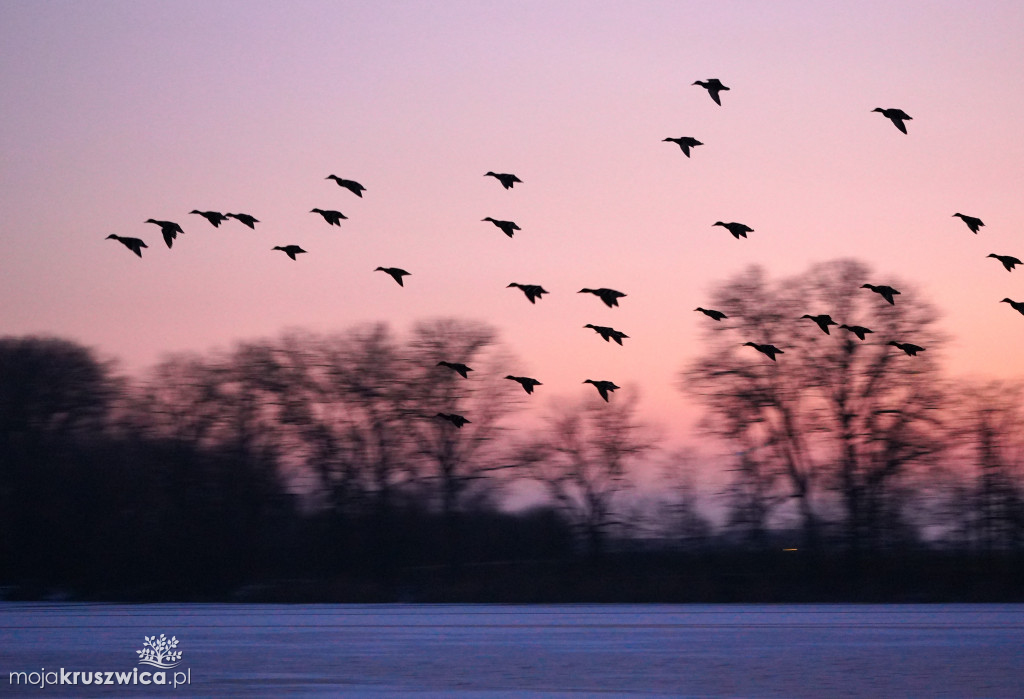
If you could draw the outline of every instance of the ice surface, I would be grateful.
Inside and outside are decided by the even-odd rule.
[[[9,694],[9,673],[58,670],[132,671],[146,635],[176,636],[191,683],[187,687],[94,686],[23,688],[16,693],[58,696],[227,696],[326,696],[507,697],[518,696],[835,697],[1024,697],[1024,605],[333,605],[133,605],[0,603],[0,694]]]

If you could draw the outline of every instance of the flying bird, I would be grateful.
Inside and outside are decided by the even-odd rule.
[[[617,344],[622,345],[622,340],[630,337],[622,332],[606,326],[596,326],[592,324],[586,324],[583,328],[590,328],[594,330],[607,342],[614,340]]]
[[[711,309],[705,309],[700,306],[693,310],[701,312],[716,321],[720,321],[723,319],[728,317],[725,313],[717,310]]]
[[[297,260],[296,255],[308,252],[297,245],[289,245],[285,246],[276,246],[271,250],[280,250],[284,252],[293,260]]]
[[[590,293],[597,296],[609,307],[618,306],[618,298],[626,296],[626,294],[612,289],[604,288],[595,289],[583,288],[578,293]]]
[[[404,287],[403,276],[410,275],[410,273],[400,268],[388,267],[382,267],[378,266],[374,271],[383,271],[390,275],[399,285]]]
[[[436,366],[443,366],[453,370],[454,371],[464,378],[468,378],[468,372],[473,370],[465,364],[445,361],[440,361]]]
[[[536,300],[541,298],[543,294],[549,293],[539,285],[521,284],[513,282],[509,284],[507,288],[517,287],[524,293],[531,304],[535,304]]]
[[[1012,256],[993,254],[986,255],[987,257],[994,258],[1000,261],[1007,271],[1012,271],[1016,265],[1023,264],[1020,259]]]
[[[329,225],[340,226],[340,219],[347,219],[348,217],[338,211],[330,210],[324,210],[317,208],[313,208],[310,213],[319,213]]]
[[[483,176],[491,176],[496,178],[506,190],[512,188],[515,183],[522,183],[522,180],[513,174],[501,173],[496,173],[489,171]]]
[[[324,179],[334,179],[338,185],[349,190],[354,194],[361,198],[363,197],[362,193],[366,189],[356,181],[344,179],[332,174]]]
[[[898,295],[901,293],[890,286],[882,285],[863,284],[861,288],[867,288],[881,295],[889,304],[894,305],[894,295]]]
[[[751,342],[747,342],[742,346],[750,346],[754,348],[758,351],[764,354],[773,361],[776,361],[776,355],[784,353],[782,350],[775,346],[770,344],[759,344]]]
[[[1020,313],[1024,315],[1024,301],[1014,301],[1008,298],[1004,298],[1001,302],[1009,303],[1011,307]]]
[[[887,109],[879,108],[874,108],[872,112],[879,112],[884,116],[892,121],[892,122],[902,133],[906,134],[908,133],[905,125],[905,120],[912,120],[912,118],[902,110],[897,108],[891,108]]]
[[[925,351],[925,348],[911,343],[902,343],[895,341],[891,341],[886,344],[889,345],[894,346],[906,353],[909,356],[916,356],[918,352]]]
[[[679,146],[686,157],[690,158],[690,148],[697,146],[704,145],[703,143],[692,137],[685,137],[673,138],[671,137],[663,139],[663,142],[674,142]]]
[[[487,217],[481,220],[491,222],[505,233],[508,237],[512,238],[515,230],[522,230],[515,222],[498,220],[491,217]]]
[[[518,382],[528,394],[532,394],[535,386],[542,385],[538,380],[528,377],[521,377],[510,375],[508,375],[504,378]]]
[[[815,322],[824,333],[828,335],[830,334],[829,327],[831,325],[839,325],[827,314],[822,314],[814,316],[806,314],[801,317],[801,319],[808,318]]]
[[[981,219],[976,217],[965,215],[961,213],[956,213],[952,216],[962,218],[962,220],[974,234],[978,233],[980,228],[985,225]]]
[[[737,240],[741,237],[747,238],[747,232],[753,232],[753,229],[741,223],[733,222],[726,223],[719,221],[712,225],[725,227]]]
[[[601,397],[607,402],[609,401],[608,394],[613,391],[620,388],[611,381],[603,380],[594,380],[588,379],[582,382],[585,383],[589,383],[595,386]]]
[[[208,211],[204,212],[196,210],[192,210],[189,214],[197,214],[202,216],[208,220],[214,227],[218,227],[223,222],[227,220],[226,216],[218,212],[212,211]]]
[[[141,258],[142,257],[141,248],[149,247],[140,239],[131,237],[124,237],[113,234],[109,234],[106,239],[114,239],[120,242]]]
[[[718,78],[711,78],[706,81],[697,81],[691,84],[694,85],[698,85],[706,89],[715,103],[721,106],[721,103],[719,93],[724,90],[729,90],[730,88],[722,84]]]
[[[443,419],[449,422],[457,428],[461,428],[464,424],[469,424],[471,421],[461,415],[455,414],[442,413],[438,412],[435,417]]]
[[[154,220],[150,218],[145,221],[147,223],[152,223],[159,226],[165,242],[168,248],[171,248],[173,242],[178,234],[185,234],[180,225],[174,222]]]
[[[255,229],[255,223],[259,222],[259,220],[249,214],[239,213],[238,214],[232,213],[228,213],[224,216],[234,218],[252,229]]]
[[[863,326],[842,324],[839,327],[855,334],[859,339],[863,341],[867,333],[873,333],[873,331]]]

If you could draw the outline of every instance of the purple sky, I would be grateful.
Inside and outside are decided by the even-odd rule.
[[[608,379],[640,390],[645,411],[682,440],[695,413],[678,387],[678,373],[698,352],[703,317],[693,311],[716,285],[757,262],[774,277],[802,272],[812,263],[848,256],[870,263],[880,279],[902,279],[942,310],[948,372],[1008,378],[1024,375],[1024,319],[998,299],[1024,300],[1024,269],[1008,275],[988,252],[1024,257],[1024,43],[1024,4],[1017,2],[209,2],[0,2],[0,237],[0,328],[3,334],[46,333],[77,339],[140,370],[168,351],[205,350],[298,327],[326,333],[367,321],[387,321],[402,332],[418,319],[452,315],[491,322],[521,362],[514,372],[544,382],[534,398],[591,394],[583,378]],[[250,212],[262,221],[254,232],[234,220],[215,230],[191,209]],[[187,232],[169,252],[147,218],[177,220]],[[583,287],[613,287],[629,294],[616,310],[576,291]],[[624,347],[603,343],[584,323],[613,326],[632,336]],[[731,88],[719,108],[693,80],[718,77]],[[914,117],[903,136],[874,107],[900,107]],[[539,283],[552,292],[534,307],[507,283]],[[517,173],[525,182],[509,192],[482,174],[489,170]],[[689,160],[663,137],[685,135],[704,141]],[[357,198],[324,178],[333,173],[366,185],[365,199]],[[140,261],[109,235],[141,237],[150,245]],[[744,221],[756,231],[740,242],[712,223]],[[482,217],[516,220],[523,229],[511,241]],[[374,267],[399,266],[412,272],[403,290]],[[308,210],[339,209],[349,217],[339,230]],[[976,237],[951,213],[979,215],[987,225]],[[310,252],[293,262],[270,247],[297,243]]]

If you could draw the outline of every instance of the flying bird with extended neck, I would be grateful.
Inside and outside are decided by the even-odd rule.
[[[715,226],[721,226],[727,229],[732,234],[734,238],[739,239],[740,237],[747,238],[747,232],[753,232],[753,229],[744,224],[736,222],[727,222],[718,221],[712,225]]]
[[[784,353],[784,351],[773,345],[769,344],[760,344],[752,342],[747,342],[742,344],[745,346],[751,346],[766,356],[773,361],[777,361],[775,355]]]
[[[515,230],[522,230],[515,222],[509,221],[497,220],[491,217],[487,217],[481,220],[484,221],[490,221],[509,237],[512,238]]]
[[[595,289],[583,288],[578,293],[590,293],[597,296],[609,307],[618,306],[618,299],[626,296],[626,294],[612,289],[604,288]]]
[[[894,346],[906,353],[909,356],[916,356],[918,352],[925,351],[925,348],[911,343],[903,343],[895,341],[891,341],[885,344]]]
[[[806,314],[801,317],[801,319],[810,319],[815,322],[818,326],[826,335],[830,335],[829,326],[832,325],[839,325],[827,314],[822,314],[814,316]]]
[[[1024,301],[1014,301],[1009,298],[1005,298],[999,302],[1005,302],[1009,304],[1013,309],[1024,315]]]
[[[213,211],[205,211],[193,210],[189,213],[200,215],[207,219],[214,227],[218,227],[223,222],[227,220],[227,217],[223,214]]]
[[[253,230],[255,227],[255,223],[259,222],[259,220],[249,214],[239,213],[226,213],[224,218],[234,218]]]
[[[161,232],[164,240],[168,248],[171,248],[173,242],[176,238],[178,234],[184,234],[184,232],[178,223],[167,221],[161,221],[150,218],[145,221],[147,223],[152,223],[157,225],[161,228]]]
[[[994,258],[1001,262],[1007,271],[1012,271],[1016,265],[1024,264],[1021,260],[1015,257],[1006,255],[1000,255],[992,253],[986,256],[987,257]]]
[[[875,108],[871,112],[879,112],[885,117],[891,120],[894,125],[904,134],[908,134],[905,121],[913,119],[901,109],[895,108],[890,108],[886,109],[880,108]]]
[[[379,266],[373,271],[382,271],[390,275],[399,285],[404,287],[403,277],[412,274],[402,269],[393,267],[383,267]]]
[[[522,183],[522,180],[513,174],[505,173],[497,173],[489,171],[483,176],[492,176],[498,180],[506,190],[511,189],[515,183]]]
[[[588,379],[582,382],[585,383],[589,383],[595,386],[598,392],[605,402],[609,402],[609,393],[620,388],[611,381],[603,380],[594,380]]]
[[[838,328],[844,329],[856,335],[862,341],[866,339],[866,334],[873,333],[873,331],[863,326],[842,324]]]
[[[331,210],[323,210],[318,208],[314,208],[309,213],[317,213],[321,215],[329,225],[340,226],[340,220],[349,218],[339,211]]]
[[[677,144],[688,159],[691,156],[690,149],[697,146],[704,145],[703,143],[692,137],[684,137],[674,138],[670,137],[663,139],[663,142],[672,142]]]
[[[139,257],[142,258],[141,248],[149,247],[140,239],[131,237],[123,237],[116,234],[109,234],[106,239],[113,239],[120,242]]]
[[[621,346],[623,338],[628,340],[629,336],[622,332],[606,326],[598,326],[591,324],[586,324],[583,328],[590,328],[594,330],[607,342],[613,340]]]
[[[362,198],[362,193],[366,188],[356,181],[344,179],[332,174],[326,177],[325,179],[334,179],[339,186],[347,189],[357,196]]]
[[[952,217],[959,217],[968,227],[974,234],[978,234],[980,228],[985,225],[981,219],[976,217],[965,215],[961,213],[955,213]]]
[[[728,317],[725,313],[717,310],[711,309],[706,309],[701,307],[697,307],[694,311],[701,312],[716,321],[720,321],[723,319]]]
[[[890,286],[884,285],[874,285],[865,283],[861,288],[867,288],[883,297],[890,305],[894,305],[894,295],[898,295],[901,293]]]
[[[297,245],[288,245],[284,246],[276,246],[271,250],[282,250],[287,256],[293,260],[297,260],[296,255],[308,252]]]
[[[536,300],[541,298],[543,294],[549,293],[539,285],[521,284],[513,282],[509,284],[506,288],[519,288],[525,295],[531,304],[535,304]]]
[[[520,384],[526,392],[528,394],[532,394],[535,386],[543,385],[538,380],[528,377],[523,377],[508,375],[504,379],[512,380]]]
[[[468,372],[473,370],[469,367],[462,363],[443,361],[441,361],[436,365],[446,367],[454,371],[464,378],[468,378]]]
[[[721,106],[720,95],[720,91],[728,91],[730,88],[721,83],[720,79],[716,78],[711,78],[706,81],[697,81],[691,84],[697,86],[698,85],[706,89],[715,103]]]

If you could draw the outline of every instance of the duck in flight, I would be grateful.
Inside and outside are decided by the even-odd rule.
[[[674,142],[679,146],[686,157],[690,158],[690,148],[697,146],[704,145],[703,143],[692,137],[684,137],[674,138],[670,137],[663,139],[663,142]]]
[[[626,296],[626,294],[612,289],[604,288],[595,289],[583,288],[578,293],[590,293],[597,296],[609,307],[618,306],[618,298]]]
[[[509,221],[497,220],[491,217],[487,217],[481,220],[484,221],[490,221],[509,237],[512,238],[515,230],[522,230],[515,222]]]
[[[1004,298],[1001,302],[1005,302],[1009,304],[1014,309],[1023,315],[1024,315],[1024,301],[1014,301],[1008,298]]]
[[[981,219],[976,217],[965,215],[961,213],[955,213],[952,217],[959,217],[968,227],[974,234],[978,234],[980,228],[985,225]]]
[[[142,258],[141,248],[149,247],[140,239],[131,237],[124,237],[113,234],[109,234],[106,239],[113,239],[118,241],[125,245],[130,250],[135,253],[138,257]]]
[[[916,356],[918,352],[925,351],[925,348],[911,343],[903,343],[895,341],[891,341],[886,344],[889,345],[894,346],[906,353],[909,356]]]
[[[719,221],[712,225],[725,227],[737,240],[741,237],[747,238],[747,232],[753,232],[753,229],[741,223],[733,222],[726,223]]]
[[[259,220],[249,214],[239,213],[227,213],[224,218],[234,218],[252,229],[255,229],[255,223],[259,222]]]
[[[297,245],[289,245],[285,246],[276,246],[271,250],[280,250],[284,252],[293,260],[297,260],[296,255],[308,252]]]
[[[468,372],[473,370],[465,364],[445,361],[441,361],[436,365],[446,367],[454,371],[464,378],[468,378]]]
[[[218,212],[212,211],[207,211],[205,212],[197,210],[193,210],[189,213],[200,215],[207,219],[214,227],[218,227],[223,222],[227,220],[226,216]]]
[[[497,173],[490,171],[483,176],[491,176],[496,178],[506,190],[512,188],[515,183],[522,183],[522,180],[513,174],[503,173]]]
[[[891,108],[887,109],[879,108],[874,108],[872,112],[879,112],[884,116],[892,121],[892,122],[902,133],[906,134],[908,133],[905,125],[905,121],[913,119],[902,110],[897,108]]]
[[[340,219],[347,219],[348,217],[338,211],[332,210],[324,210],[317,208],[313,208],[310,213],[317,213],[321,215],[329,225],[340,226]]]
[[[765,355],[773,361],[776,361],[776,355],[784,353],[782,350],[775,346],[770,344],[760,344],[751,342],[747,342],[742,345],[745,346],[750,346]]]
[[[723,319],[728,317],[725,313],[717,310],[711,309],[707,309],[700,307],[693,310],[701,312],[716,321],[720,321]]]
[[[504,379],[512,380],[520,384],[528,394],[532,394],[535,386],[543,385],[538,380],[528,377],[520,377],[511,375],[507,375]]]
[[[861,288],[867,288],[881,295],[889,304],[894,305],[894,295],[898,295],[901,293],[890,286],[884,285],[863,284]]]
[[[711,78],[706,81],[697,81],[691,84],[694,85],[698,85],[706,89],[715,103],[721,106],[719,92],[729,90],[730,88],[721,83],[721,81],[717,78]]]
[[[827,314],[822,314],[815,316],[806,314],[801,317],[801,319],[807,318],[815,322],[826,335],[830,335],[829,326],[832,325],[839,325]]]
[[[863,341],[867,333],[873,333],[873,331],[863,326],[841,324],[838,328],[844,329],[855,334],[859,339]]]
[[[1023,264],[1020,259],[1012,256],[993,254],[995,253],[987,255],[987,257],[994,258],[1000,261],[1007,271],[1012,271],[1016,265]]]
[[[607,342],[614,340],[617,344],[622,345],[622,340],[630,337],[622,332],[606,326],[596,326],[592,324],[586,324],[583,328],[590,328],[594,330]]]
[[[340,186],[347,189],[362,199],[362,193],[366,189],[356,181],[344,179],[332,174],[324,179],[333,179]]]
[[[609,402],[609,393],[620,388],[611,381],[603,380],[594,380],[588,379],[582,382],[585,383],[589,383],[595,386],[595,387],[605,402]]]
[[[524,293],[531,304],[535,304],[536,300],[541,298],[543,294],[549,293],[539,285],[521,284],[513,282],[509,284],[507,288],[517,287]]]
[[[169,250],[172,246],[172,244],[178,234],[185,234],[180,225],[174,222],[154,220],[150,218],[145,221],[147,223],[152,223],[159,226],[165,242]]]
[[[443,419],[449,422],[457,428],[461,428],[464,424],[469,424],[471,421],[459,414],[451,414],[438,412],[435,417]]]
[[[382,267],[378,266],[374,271],[383,271],[391,276],[400,286],[404,286],[403,276],[410,275],[410,273],[402,269],[393,267]]]

